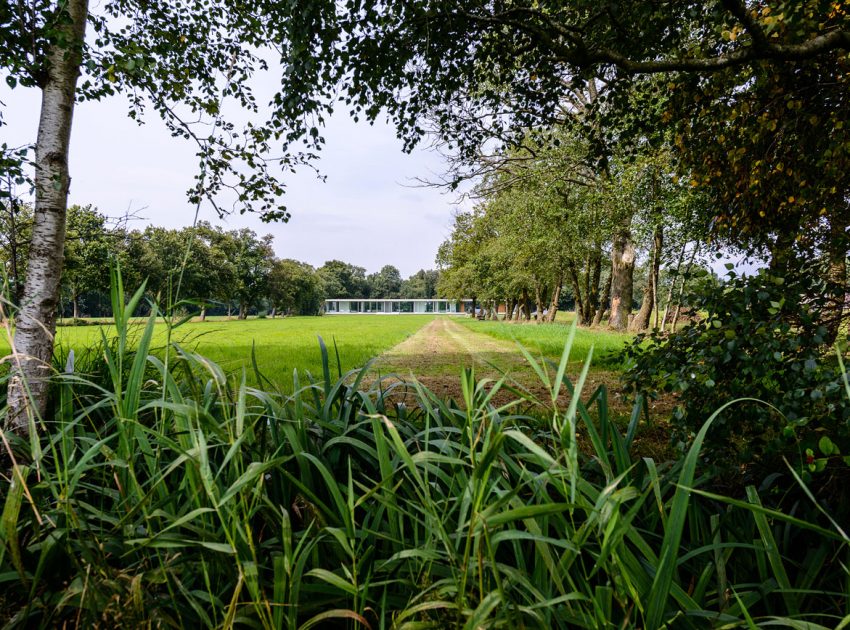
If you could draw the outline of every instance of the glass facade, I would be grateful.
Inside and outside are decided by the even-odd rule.
[[[365,314],[375,314],[436,313],[442,314],[463,313],[460,303],[452,300],[436,299],[432,300],[420,299],[405,300],[401,299],[371,300],[347,299],[325,300],[324,311],[328,314],[344,314],[348,313]]]

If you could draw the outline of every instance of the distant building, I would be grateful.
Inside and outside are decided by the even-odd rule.
[[[336,298],[325,300],[324,309],[326,314],[425,314],[429,313],[459,315],[468,314],[472,306],[472,300],[424,299],[361,299]]]

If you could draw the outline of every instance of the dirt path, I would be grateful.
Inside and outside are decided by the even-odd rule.
[[[380,375],[395,374],[400,380],[408,381],[414,378],[439,395],[461,400],[460,375],[463,367],[474,367],[476,378],[498,379],[505,373],[511,384],[519,385],[544,401],[549,400],[549,394],[514,343],[497,339],[470,329],[448,318],[438,318],[380,356],[373,367]],[[584,390],[587,396],[603,383],[609,389],[609,404],[615,413],[631,413],[618,393],[619,385],[617,373],[596,370],[590,373]],[[505,389],[503,398],[507,400],[516,397]],[[567,373],[575,381],[577,374]],[[565,395],[561,402],[568,404]]]
[[[463,367],[472,366],[489,376],[497,374],[500,369],[507,371],[525,364],[514,344],[496,339],[484,334],[472,331],[447,318],[437,318],[410,337],[381,355],[376,366],[383,372],[391,371],[403,377],[412,374],[421,379],[430,377],[451,375],[456,378]]]

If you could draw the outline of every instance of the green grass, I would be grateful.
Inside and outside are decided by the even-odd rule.
[[[54,384],[58,402],[28,440],[9,435],[16,459],[0,486],[0,625],[11,628],[159,627],[290,630],[317,628],[462,628],[593,629],[747,627],[846,628],[849,538],[825,510],[807,500],[777,510],[771,493],[748,488],[745,501],[715,494],[700,453],[712,415],[681,458],[656,462],[633,451],[641,414],[635,413],[624,431],[609,419],[606,389],[586,390],[587,363],[575,381],[567,376],[567,351],[555,370],[535,362],[529,367],[539,376],[552,409],[535,416],[520,410],[537,400],[524,393],[512,404],[495,405],[500,384],[476,380],[471,369],[461,374],[462,409],[419,386],[412,405],[394,405],[391,384],[344,379],[301,387],[291,397],[226,382],[198,356],[164,365],[154,360],[144,365],[153,341],[153,323],[135,337],[138,353],[131,352],[126,320],[120,312],[117,348],[104,357],[109,379],[95,383],[63,373]],[[567,405],[558,404],[563,390],[572,394]]]
[[[569,333],[570,327],[564,324],[572,322],[573,313],[566,313],[567,317],[559,318],[555,324],[515,323],[495,321],[480,321],[466,318],[456,320],[470,329],[503,340],[519,342],[534,354],[539,354],[550,359],[556,359],[560,356]],[[619,333],[600,328],[596,329],[577,328],[570,363],[584,361],[590,348],[594,348],[594,366],[599,367],[619,367],[611,355],[619,350],[634,337],[628,333]]]
[[[324,317],[307,317],[197,322],[186,323],[172,331],[172,339],[188,350],[196,351],[217,363],[229,374],[238,374],[244,366],[248,369],[248,383],[257,384],[251,366],[251,352],[254,347],[258,366],[263,375],[275,384],[285,388],[292,384],[292,371],[297,368],[303,377],[305,370],[320,378],[323,372],[317,336],[321,336],[327,345],[333,371],[336,367],[334,341],[338,349],[343,371],[363,366],[367,361],[403,340],[433,319],[434,315],[401,315],[389,317],[378,317],[337,315]],[[116,335],[114,326],[63,326],[57,330],[57,356],[65,357],[71,348],[79,358],[87,348],[97,347],[101,339],[101,329],[110,340]],[[167,326],[160,321],[155,328],[152,344],[155,354],[160,355],[167,342]],[[144,327],[142,320],[134,320],[130,333],[131,344],[136,342]],[[8,352],[8,343],[4,338],[0,351]]]

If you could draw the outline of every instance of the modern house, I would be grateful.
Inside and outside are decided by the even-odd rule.
[[[469,313],[472,306],[472,300],[426,299],[363,299],[335,298],[325,300],[324,309],[325,314],[399,314],[412,313],[421,314],[430,313],[460,315]]]

